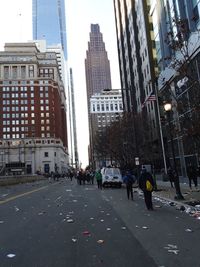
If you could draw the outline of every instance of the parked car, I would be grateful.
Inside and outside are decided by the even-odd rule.
[[[119,168],[107,167],[108,168],[104,168],[101,170],[102,176],[102,181],[103,187],[108,186],[116,186],[120,188],[123,182],[121,172]]]

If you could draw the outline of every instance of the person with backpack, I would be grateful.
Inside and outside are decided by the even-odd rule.
[[[148,172],[147,172],[146,168],[143,168],[141,172],[141,174],[139,178],[139,188],[143,191],[144,195],[144,198],[146,206],[148,210],[153,210],[152,198],[152,194],[154,187],[154,181],[152,175]]]
[[[131,200],[133,200],[133,183],[134,183],[136,179],[134,175],[132,175],[128,170],[123,178],[123,180],[126,185],[127,195],[128,200],[131,195]]]

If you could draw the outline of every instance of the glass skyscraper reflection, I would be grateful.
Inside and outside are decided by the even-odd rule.
[[[61,44],[62,47],[64,52],[65,58],[67,58],[67,49],[66,30],[65,7],[65,1],[63,0],[32,0],[32,8],[33,12],[32,16],[33,20],[33,39],[37,40],[44,39],[46,40],[48,46],[49,45],[54,45]]]

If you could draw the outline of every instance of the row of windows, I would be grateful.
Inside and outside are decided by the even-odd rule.
[[[29,91],[27,86],[19,86],[19,87],[17,86],[13,87],[15,86],[10,87],[6,86],[7,87],[3,86],[2,91],[5,92],[18,92],[18,94],[21,90],[21,92],[25,92]],[[48,92],[48,86],[40,86],[40,92],[44,92],[42,91]],[[34,87],[32,85],[30,88],[31,93],[32,92],[34,91]]]
[[[107,103],[109,104],[102,103],[104,104],[99,105],[101,104],[94,105],[96,104],[93,104],[92,106],[92,110],[95,111],[114,111],[123,110],[122,104],[120,103],[119,105],[118,103],[114,104],[110,103],[112,104]]]
[[[4,119],[15,118],[27,118],[29,117],[28,113],[14,113],[12,114],[8,113],[4,113],[3,116]],[[40,116],[43,117],[48,117],[50,116],[49,112],[44,113],[43,111],[41,114],[40,112]],[[30,115],[32,119],[33,118],[35,117],[35,113],[31,113]],[[18,108],[17,106],[16,108]]]
[[[19,91],[23,92],[27,92],[28,90],[29,89],[25,86],[23,86],[17,87],[18,86],[14,87],[13,86],[11,87],[5,87],[4,85],[3,90],[3,92],[19,92]],[[30,88],[31,93],[32,92],[34,91],[34,87],[32,85]]]
[[[19,97],[23,98],[27,98],[28,96],[28,94],[26,93],[19,93],[21,94],[16,93],[11,95],[9,94],[3,94],[3,97],[4,99],[9,98],[19,98]],[[34,93],[31,93],[30,96],[32,98],[34,98]],[[5,101],[7,100],[2,100]]]
[[[16,132],[20,132],[18,131],[23,132],[28,132],[28,127],[20,126],[16,126],[18,127],[3,127],[3,132],[11,132],[9,131]],[[41,131],[48,131],[50,130],[50,126],[45,126],[47,127],[42,126],[41,129]]]
[[[10,108],[9,106],[4,106],[3,108],[3,112],[17,111],[21,111],[19,110],[24,111],[28,111],[28,107],[27,106],[23,106],[19,107],[20,106],[14,106]],[[34,111],[35,107],[34,109],[34,106],[31,106],[31,111]]]
[[[13,124],[11,125],[16,125],[23,124],[21,125],[28,124],[28,120],[16,120],[8,121],[10,120],[5,120],[4,122],[3,120],[3,125],[8,125]],[[31,120],[31,124],[35,124],[35,120]]]
[[[28,135],[26,132],[25,134],[23,133],[19,134],[19,133],[15,134],[3,134],[3,139],[9,139],[13,138],[11,139],[16,139],[28,137]],[[47,134],[43,133],[41,135],[42,138],[47,137],[47,138],[51,137],[50,133],[45,133]]]
[[[27,93],[19,93],[21,94],[16,93],[8,94],[10,93],[5,94],[5,93],[2,95],[3,99],[10,98],[17,98],[21,97],[22,98],[26,98],[28,97]],[[40,97],[47,97],[49,96],[48,93],[43,94],[45,93],[40,93]],[[33,97],[34,97],[34,93],[31,93],[30,96]]]
[[[11,104],[13,105],[26,104],[28,103],[26,99],[26,101],[24,100],[19,100],[15,99],[17,100],[10,100],[12,101],[8,100],[3,100],[3,105],[11,105]],[[49,104],[49,100],[47,99],[40,99],[40,104],[47,104],[47,105]],[[34,100],[30,100],[32,101],[29,103],[34,104]]]
[[[26,98],[28,97],[27,93],[19,93],[21,94],[16,93],[8,94],[9,93],[5,94],[5,93],[2,95],[3,99],[10,98],[17,98],[21,97],[22,98]],[[40,95],[41,98],[45,97],[46,98],[50,97],[49,96],[48,92],[45,93],[41,92]],[[30,95],[32,99],[34,97],[34,93],[32,93]]]
[[[14,85],[18,85],[19,83],[23,85],[25,85],[29,83],[29,84],[33,85],[34,83],[34,81],[32,80],[28,81],[24,80],[19,80],[21,81],[15,80],[9,81],[5,80],[4,82],[3,80],[3,85],[10,85],[10,84]],[[49,80],[39,80],[39,84],[41,85],[45,85],[49,84]]]

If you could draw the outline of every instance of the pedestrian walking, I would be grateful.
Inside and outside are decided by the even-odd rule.
[[[139,188],[143,191],[144,195],[144,198],[146,206],[148,210],[153,210],[152,197],[152,193],[154,186],[154,181],[152,176],[144,167],[141,172],[141,174],[139,178]]]
[[[187,173],[189,181],[189,186],[192,191],[192,180],[194,184],[195,185],[195,189],[197,189],[198,185],[197,179],[198,175],[198,173],[197,169],[194,165],[190,164],[187,169]]]
[[[175,178],[174,172],[170,166],[167,171],[168,176],[172,189],[174,186],[173,185]]]
[[[100,170],[98,170],[95,174],[95,176],[97,183],[99,189],[102,189],[102,175]]]
[[[70,171],[69,175],[71,182],[72,180],[74,176],[74,175],[73,171]]]
[[[126,173],[124,177],[123,176],[123,180],[126,185],[127,197],[129,201],[129,199],[131,195],[131,200],[133,200],[133,183],[135,183],[136,179],[137,178],[128,171],[126,171]]]

